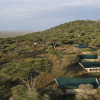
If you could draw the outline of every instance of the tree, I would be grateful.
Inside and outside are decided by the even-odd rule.
[[[0,60],[2,58],[3,54],[0,54]]]
[[[44,50],[49,49],[49,50],[53,49],[53,46],[51,42],[46,42],[44,48]]]
[[[54,35],[51,39],[50,37],[50,41],[52,41],[52,44],[54,48],[54,50],[57,44],[58,39],[59,40],[57,36],[54,37]]]
[[[92,90],[93,92],[93,85],[89,84],[80,84],[79,87],[79,89],[82,91],[78,91],[77,95],[76,93],[76,99],[81,100],[85,100],[83,99],[87,100],[91,100],[91,96],[88,95],[89,91],[91,93]]]
[[[60,42],[61,45],[64,45],[65,44],[65,40],[61,39]]]
[[[89,39],[87,39],[83,42],[87,45],[92,41]]]
[[[1,74],[5,76],[6,75],[14,78],[17,79],[21,80],[31,91],[31,87],[32,89],[35,85],[36,79],[40,72],[45,72],[50,71],[52,67],[52,63],[48,60],[45,60],[41,58],[35,58],[33,59],[28,59],[24,62],[20,62],[16,64],[13,64],[4,68],[0,71]]]
[[[49,46],[48,48],[49,50],[53,50],[53,46]]]
[[[17,86],[12,88],[11,90],[12,92],[12,97],[8,100],[40,100],[40,96],[36,88],[32,88],[31,90],[27,89],[24,85],[17,85]]]
[[[57,44],[56,42],[53,42],[54,50]]]
[[[9,47],[8,47],[5,49],[11,52],[11,58],[12,56],[12,51],[15,50],[15,47],[13,46]]]
[[[40,93],[40,95],[44,97],[44,100],[62,100],[61,93],[59,89],[54,89],[50,87],[48,88],[42,89]]]
[[[4,54],[4,57],[6,53],[7,55],[8,50],[4,49],[3,51],[2,49],[2,53]]]
[[[42,38],[38,35],[36,35],[30,39],[32,40],[30,41],[34,41],[38,43],[42,42]]]
[[[97,88],[97,93],[94,94],[94,98],[97,100],[100,100],[100,87]]]
[[[79,60],[79,58],[76,54],[74,55],[66,55],[65,57],[68,61],[70,64],[71,66],[73,60],[74,62]]]
[[[4,57],[2,58],[4,61],[4,58],[8,52],[9,51],[5,49],[0,51],[2,52],[2,53]]]
[[[53,49],[49,51],[49,53],[54,55],[55,54],[55,50]]]
[[[21,55],[21,51],[19,50],[15,52],[18,54],[16,55],[20,56]]]
[[[36,45],[34,45],[33,44],[32,49],[35,49],[36,52],[36,48],[39,46]]]

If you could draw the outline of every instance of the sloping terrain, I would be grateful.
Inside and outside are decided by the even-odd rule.
[[[22,80],[22,78],[26,78],[22,76],[29,75],[30,73],[34,74],[33,79],[37,76],[35,87],[40,90],[46,87],[52,86],[53,88],[57,88],[57,86],[54,80],[55,77],[63,77],[67,78],[82,77],[95,77],[99,78],[100,77],[100,73],[96,73],[82,76],[80,75],[82,74],[78,73],[81,69],[81,67],[77,62],[78,60],[77,55],[73,50],[73,43],[84,43],[90,47],[94,47],[98,49],[100,49],[100,22],[93,21],[89,20],[78,20],[60,25],[45,31],[31,33],[23,36],[12,37],[6,38],[0,38],[0,79],[1,77],[0,84],[1,82],[0,86],[0,96],[3,98],[0,100],[8,99],[12,94],[10,90],[12,87],[22,84],[20,85],[25,85]],[[31,62],[29,62],[33,60],[35,61],[33,62],[32,62],[34,65],[38,65],[40,69],[36,69],[35,66],[33,66],[35,71],[32,71],[31,67]],[[25,68],[25,72],[21,73],[18,72],[18,63],[20,67],[21,66],[21,70],[24,70],[24,66]],[[20,65],[20,64],[25,62],[25,64],[30,63],[30,68],[25,65]],[[44,63],[40,62],[40,61],[47,61]],[[43,71],[44,66],[45,66],[45,71]],[[49,62],[53,64],[49,65]],[[44,65],[48,65],[48,66],[46,66]],[[14,67],[17,66],[16,68]],[[17,76],[19,75],[20,77]]]

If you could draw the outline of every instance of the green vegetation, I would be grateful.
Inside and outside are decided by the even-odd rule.
[[[93,49],[89,48],[83,48],[80,50],[84,52],[85,51],[95,51]]]
[[[55,90],[57,88],[57,84],[55,83],[54,78],[59,77],[67,78],[82,77],[95,77],[99,78],[100,77],[100,73],[95,73],[91,74],[83,75],[80,74],[81,66],[77,63],[79,59],[76,54],[73,50],[73,43],[83,43],[89,47],[95,48],[99,50],[96,53],[96,51],[93,53],[100,55],[100,26],[100,22],[93,21],[89,20],[75,20],[77,21],[68,22],[47,30],[39,32],[30,33],[26,35],[9,38],[0,38],[0,100],[8,100],[10,97],[10,100],[34,100],[31,98],[34,98],[32,94],[34,93],[35,94],[36,92],[36,98],[40,97],[41,99],[42,100],[54,100],[52,99],[60,100],[57,95],[60,93]],[[44,92],[44,94],[41,94],[42,89],[47,89],[47,92]],[[57,98],[52,98],[53,94],[50,91],[54,93]],[[66,99],[62,97],[62,100],[66,100]],[[52,90],[50,90],[49,86],[50,87],[52,87]],[[44,95],[45,95],[46,93],[47,99]],[[49,97],[47,95],[50,94]]]

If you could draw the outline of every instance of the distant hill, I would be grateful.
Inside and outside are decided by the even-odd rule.
[[[0,38],[2,38],[12,37],[24,35],[26,34],[34,32],[32,31],[0,31]]]

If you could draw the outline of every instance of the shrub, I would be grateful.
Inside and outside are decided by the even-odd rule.
[[[55,54],[55,50],[50,50],[49,53],[51,54]]]

